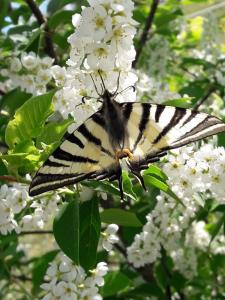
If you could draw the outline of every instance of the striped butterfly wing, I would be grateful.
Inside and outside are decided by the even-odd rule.
[[[127,145],[133,154],[135,158],[129,162],[129,166],[132,172],[139,174],[140,170],[147,168],[150,162],[158,161],[160,157],[165,155],[168,150],[180,147],[187,144],[215,134],[225,131],[225,123],[216,117],[203,113],[201,113],[187,109],[169,106],[144,103],[125,103],[121,105],[124,112],[130,111],[127,124],[127,129],[129,140],[129,145]]]
[[[40,194],[44,192],[75,183],[85,179],[101,179],[108,178],[112,180],[118,178],[121,171],[117,163],[116,165],[115,155],[110,142],[108,134],[105,129],[105,122],[101,110],[93,115],[76,130],[72,134],[68,135],[62,143],[50,156],[38,171],[31,183],[29,193],[32,196]]]

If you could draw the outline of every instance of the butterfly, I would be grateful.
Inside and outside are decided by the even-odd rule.
[[[122,200],[124,195],[123,191],[121,160],[125,159],[129,169],[140,182],[145,190],[145,186],[141,171],[148,168],[149,164],[160,160],[169,150],[180,147],[203,138],[225,131],[225,124],[222,120],[210,115],[192,110],[176,107],[146,103],[132,102],[122,103],[118,103],[115,99],[118,93],[111,93],[105,88],[104,93],[101,95],[102,103],[100,110],[95,113],[89,118],[72,133],[65,135],[64,140],[61,144],[48,158],[35,175],[30,185],[29,194],[33,196],[68,185],[77,183],[83,180],[90,179],[101,180],[108,179],[109,181],[118,180],[121,197]]]

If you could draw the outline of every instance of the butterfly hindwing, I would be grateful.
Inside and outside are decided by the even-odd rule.
[[[29,192],[31,196],[37,195],[47,191],[78,182],[85,179],[102,179],[107,178],[112,179],[116,179],[120,168],[116,162],[114,152],[110,143],[108,134],[105,129],[105,122],[101,110],[93,115],[85,122],[80,126],[71,134],[67,135],[61,145],[53,152],[34,177],[30,186]]]
[[[127,130],[129,145],[125,146],[130,149],[134,156],[134,159],[130,163],[131,170],[135,171],[139,171],[148,167],[148,163],[156,161],[162,156],[165,155],[168,150],[180,147],[189,143],[193,142],[220,132],[225,131],[225,126],[224,122],[215,117],[187,109],[169,106],[144,103],[124,103],[121,105],[124,113],[129,109],[129,117],[127,121]]]

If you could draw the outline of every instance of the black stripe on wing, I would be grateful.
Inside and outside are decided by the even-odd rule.
[[[186,112],[186,110],[185,109],[176,107],[174,113],[174,114],[170,121],[162,130],[158,135],[153,142],[153,144],[157,144],[161,139],[162,138],[174,127],[178,124],[181,119],[185,116]]]
[[[144,129],[145,131],[146,126],[149,121],[150,111],[151,106],[150,104],[146,104],[142,103],[142,114],[139,125],[139,132],[138,137],[137,137],[133,147],[132,152],[135,151],[136,148],[143,135]]]
[[[157,105],[155,113],[155,120],[158,124],[161,115],[164,110],[166,107],[163,105]]]
[[[74,184],[78,182],[88,178],[93,173],[85,174],[56,174],[55,175],[51,174],[52,175],[38,173],[33,179],[29,189],[29,195],[32,196],[38,195],[42,193],[46,192],[62,187],[72,184]]]
[[[85,157],[77,155],[73,155],[59,148],[58,148],[54,151],[52,155],[55,159],[67,161],[81,163],[89,163],[96,164],[99,162],[96,160],[94,160],[88,157]]]
[[[92,120],[97,124],[101,126],[101,127],[105,129],[106,123],[105,125],[105,121],[103,115],[99,112],[95,113],[92,117]]]
[[[76,137],[74,133],[71,134],[66,137],[66,140],[78,146],[83,149],[85,145],[83,143],[77,136]]]
[[[101,150],[103,152],[109,156],[114,158],[114,155],[108,150],[103,147],[102,144],[101,140],[92,134],[88,129],[85,124],[83,124],[76,130],[79,132],[87,139],[87,141],[92,143],[99,147]],[[94,115],[94,116],[92,116],[92,121],[94,117],[95,122],[97,120],[101,122],[102,122],[102,119],[99,118]]]

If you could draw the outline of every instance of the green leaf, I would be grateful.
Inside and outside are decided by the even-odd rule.
[[[114,271],[116,272],[110,272],[104,277],[105,283],[101,291],[101,292],[104,298],[105,297],[116,295],[119,292],[121,292],[127,288],[131,283],[131,281],[126,275],[119,271]]]
[[[67,4],[72,3],[74,3],[74,0],[50,0],[47,7],[47,11],[49,14],[50,15],[54,13],[55,12],[60,9]],[[81,0],[77,0],[76,2],[76,6],[79,7],[81,6],[82,2]]]
[[[137,217],[136,214],[131,212],[127,211],[117,208],[111,208],[105,210],[100,214],[102,222],[107,223],[109,224],[114,223],[121,226],[136,227],[140,227],[143,225]]]
[[[40,147],[42,142],[48,145],[56,142],[60,142],[62,138],[66,132],[69,125],[73,123],[73,120],[71,119],[67,119],[69,120],[64,120],[63,122],[55,123],[50,123],[45,125],[42,130],[40,134],[37,138],[37,140],[36,142],[38,147]]]
[[[144,182],[145,180],[146,185],[152,185],[164,192],[173,198],[183,206],[185,206],[184,205],[181,200],[176,195],[169,187],[166,183],[157,178],[153,176],[148,175],[144,177]]]
[[[157,14],[154,19],[154,23],[155,23],[157,27],[166,27],[170,25],[168,23],[175,20],[178,17],[182,15],[182,12],[180,8],[171,10],[170,8],[164,8],[162,5],[159,9]]]
[[[167,180],[168,178],[167,176],[160,168],[155,165],[151,164],[148,169],[143,172],[144,175],[153,175],[153,176],[155,175],[159,177],[164,180]]]
[[[217,142],[218,146],[222,146],[225,147],[225,132],[218,134],[218,144]]]
[[[68,198],[70,201],[69,203],[65,203],[60,210],[60,211],[54,220],[53,227],[53,231],[56,241],[60,248],[68,257],[72,259],[73,262],[79,265],[79,246],[80,238],[79,225],[80,227],[79,218],[79,208],[78,199],[73,195],[69,195]]]
[[[80,264],[86,271],[94,267],[95,267],[97,255],[97,248],[99,240],[101,228],[101,224],[99,212],[98,207],[98,198],[94,196],[94,198],[81,204],[80,207],[80,248],[79,246],[80,254]]]
[[[215,205],[217,206],[213,208],[212,211],[213,212],[221,212],[225,214],[225,204],[218,204],[220,205]]]
[[[0,105],[1,107],[1,109],[5,109],[10,115],[10,116],[14,115],[16,110],[28,100],[31,96],[31,94],[28,94],[22,91],[18,88],[16,88],[2,96]]]
[[[120,197],[120,192],[118,188],[117,188],[113,185],[106,181],[102,181],[90,180],[89,181],[85,181],[81,183],[83,185],[93,189],[98,192],[103,192]]]
[[[133,298],[135,299],[146,299],[150,296],[154,296],[157,297],[156,299],[164,300],[167,299],[163,292],[156,282],[147,282],[149,283],[144,283],[138,286],[127,293],[123,295],[127,295],[125,299],[131,299],[136,296],[137,298]]]
[[[69,37],[72,33],[72,31],[69,31],[61,33],[62,32],[56,31],[54,34],[52,40],[53,38],[53,43],[59,46],[63,52],[68,50],[69,46],[68,41],[67,43],[68,35]]]
[[[180,90],[179,91],[180,94],[186,94],[190,97],[196,98],[195,101],[199,99],[204,96],[206,89],[208,89],[208,84],[206,80],[204,82],[198,81],[191,82],[187,85],[186,85]]]
[[[216,224],[213,224],[212,228],[210,228],[211,238],[210,243],[210,245],[215,238],[216,236],[217,235],[224,224],[225,222],[225,212],[220,218]]]
[[[67,23],[71,24],[72,18],[73,13],[74,15],[74,11],[66,10],[59,10],[53,15],[49,18],[48,24],[50,29],[53,29],[60,25],[64,23],[64,24]]]
[[[213,64],[209,62],[204,59],[197,58],[191,57],[184,57],[182,58],[183,62],[182,60],[182,65],[192,65],[190,66],[196,65],[203,66],[207,68],[211,68],[216,66],[214,65]]]
[[[9,1],[7,0],[1,0],[0,3],[0,28],[2,28],[3,23],[4,25],[4,20],[7,14],[7,12],[9,8]]]
[[[20,34],[24,32],[25,31],[29,32],[33,29],[32,28],[30,25],[26,25],[27,24],[23,25],[18,25],[13,27],[9,29],[7,33],[8,33],[8,35],[16,34]]]
[[[36,53],[38,53],[39,49],[39,45],[42,31],[42,28],[39,28],[32,32],[31,38],[30,36],[28,43],[26,45],[23,49],[23,51],[29,52],[32,51]]]
[[[123,187],[124,193],[134,200],[136,200],[137,196],[133,190],[133,185],[129,176],[127,172],[125,171],[122,172]]]
[[[40,289],[40,284],[44,282],[43,281],[46,271],[49,266],[49,264],[55,257],[59,251],[57,250],[53,250],[39,257],[34,263],[32,270],[32,279],[33,287],[32,291],[35,295]]]
[[[185,286],[187,279],[184,279],[186,278],[182,276],[179,272],[175,271],[174,271],[170,280],[172,287],[173,285],[178,292],[185,288]]]
[[[173,106],[177,107],[186,108],[191,108],[192,106],[192,102],[190,101],[194,98],[190,97],[185,97],[187,98],[182,98],[170,100],[168,100],[164,102],[163,101],[163,105]]]
[[[14,119],[9,122],[6,130],[6,134],[5,138],[6,142],[10,148],[13,148],[15,145],[31,139],[36,137],[39,135],[47,117],[53,112],[52,107],[52,98],[54,91],[45,94],[40,96],[33,97],[28,100],[19,108],[15,114]]]

